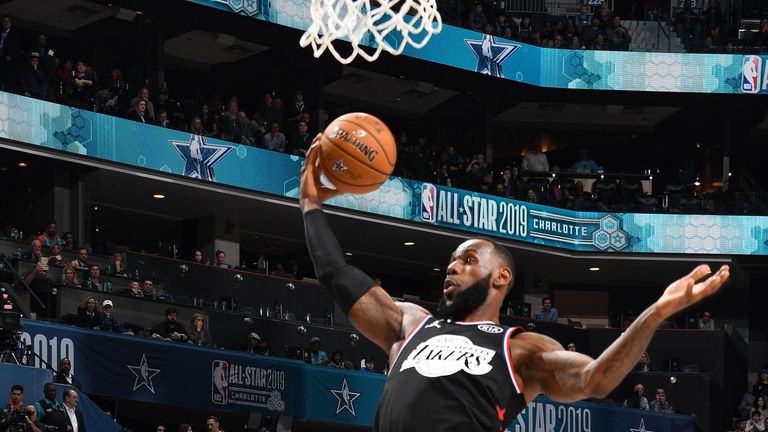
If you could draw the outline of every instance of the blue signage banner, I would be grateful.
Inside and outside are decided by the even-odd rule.
[[[768,56],[742,55],[636,52],[573,50],[545,48],[507,40],[444,24],[441,33],[434,35],[425,47],[418,49],[410,46],[404,51],[404,55],[462,69],[537,86],[568,89],[580,89],[669,92],[744,94],[768,93]],[[305,31],[311,25],[310,0],[187,0],[224,11],[231,12]]]
[[[768,216],[689,215],[671,214],[631,214],[578,212],[444,187],[392,176],[381,188],[364,195],[341,195],[329,201],[331,205],[412,222],[575,251],[735,255],[768,255]],[[153,126],[7,93],[0,92],[0,137],[92,158],[126,164],[134,167],[247,189],[297,199],[299,191],[299,172],[304,160],[298,157]]]
[[[276,415],[289,415],[296,419],[371,426],[386,377],[378,374],[307,365],[298,361],[254,355],[232,351],[194,347],[190,345],[132,337],[28,320],[24,320],[22,340],[47,362],[58,368],[59,359],[65,356],[71,360],[73,374],[78,377],[85,392],[116,398],[184,406],[194,408],[240,411],[260,411]],[[571,431],[575,432],[645,430],[659,432],[688,432],[694,430],[691,417],[641,411],[600,404],[584,403],[561,404],[539,396],[521,412],[509,428],[509,432]],[[32,366],[43,367],[41,360],[30,359]]]

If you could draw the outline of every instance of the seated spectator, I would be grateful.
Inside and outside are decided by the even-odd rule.
[[[299,120],[296,132],[294,131],[289,140],[290,150],[291,154],[305,157],[313,138],[308,131],[308,123]]]
[[[249,119],[245,112],[240,111],[237,116],[236,127],[236,134],[233,138],[233,142],[238,142],[243,145],[254,146],[256,142],[253,135],[252,130]]]
[[[442,164],[437,174],[437,178],[436,178],[435,182],[439,185],[450,187],[455,186],[455,182],[452,177],[452,175],[447,164]]]
[[[194,313],[191,318],[189,332],[188,334],[189,338],[188,342],[200,346],[213,346],[212,340],[209,331],[205,325],[205,316],[200,313]]]
[[[521,22],[519,31],[518,40],[522,42],[531,44],[535,44],[535,31],[532,25],[531,21],[530,16],[524,16]]]
[[[762,420],[764,421],[768,419],[768,407],[766,404],[766,397],[761,394],[755,397],[754,406],[754,411],[759,412]]]
[[[503,36],[506,29],[510,28],[510,24],[507,20],[506,14],[502,13],[498,13],[494,27],[494,34],[497,36]]]
[[[547,296],[542,299],[542,309],[537,313],[535,315],[534,319],[544,321],[557,322],[558,316],[558,312],[556,308],[552,307],[552,302],[551,298]]]
[[[131,296],[136,297],[144,297],[144,294],[138,281],[133,281],[129,282],[128,287],[122,292],[124,293]]]
[[[158,335],[163,338],[179,342],[185,342],[189,339],[186,331],[183,325],[177,321],[177,312],[176,308],[171,307],[166,309],[165,314],[166,319],[158,325]]]
[[[610,48],[606,41],[605,36],[603,33],[598,33],[591,47],[592,50],[610,50]]]
[[[87,248],[82,245],[78,250],[77,259],[71,262],[74,267],[80,270],[89,270],[90,264],[88,260],[89,256],[89,252]]]
[[[202,126],[201,135],[208,137],[217,137],[219,133],[218,129],[218,125],[213,115],[211,115],[210,110],[208,104],[202,104],[201,110],[199,118],[201,122]]]
[[[61,255],[62,252],[61,245],[55,244],[49,248],[47,254],[48,264],[62,264],[63,258]]]
[[[48,264],[37,263],[35,267],[25,276],[24,281],[30,289],[40,301],[33,299],[30,300],[30,309],[40,317],[53,318],[57,317],[56,311],[58,290],[54,283],[47,277],[49,269]]]
[[[634,370],[637,372],[651,372],[652,370],[650,358],[647,352],[642,352],[640,359]]]
[[[747,430],[747,426],[748,418],[745,417],[738,420],[737,419],[736,425],[736,429],[732,432],[743,432]]]
[[[650,402],[649,407],[650,411],[671,413],[674,412],[671,402],[667,399],[666,395],[665,390],[661,388],[657,388],[654,400]]]
[[[611,22],[613,17],[613,13],[610,8],[608,1],[603,1],[600,7],[599,11],[595,16],[599,17],[602,27],[608,26]]]
[[[260,338],[258,334],[254,332],[249,333],[247,338],[245,350],[247,353],[251,353],[255,354],[258,353],[258,350]]]
[[[171,123],[168,117],[168,115],[167,111],[163,109],[159,109],[157,113],[157,116],[155,124],[156,125],[162,128],[169,128],[171,127]]]
[[[468,17],[468,22],[471,29],[480,32],[488,21],[483,11],[483,6],[481,2],[476,2],[474,6]]]
[[[193,254],[193,258],[192,262],[196,264],[205,265],[204,255],[202,251],[200,250],[195,250]]]
[[[225,262],[226,258],[226,253],[222,250],[217,250],[215,254],[216,258],[216,262],[212,265],[215,267],[224,268],[228,269],[232,267],[231,265]]]
[[[714,45],[714,41],[711,35],[708,35],[704,37],[700,52],[707,54],[714,54],[719,53],[720,49]]]
[[[569,49],[576,50],[581,50],[586,48],[582,43],[577,35],[574,35],[570,40],[568,47]]]
[[[745,430],[748,432],[761,432],[765,431],[765,423],[762,419],[759,411],[756,410],[751,413],[751,418],[747,421]]]
[[[153,281],[150,279],[146,279],[143,281],[142,288],[142,297],[150,299],[154,299],[156,294]]]
[[[107,268],[107,273],[110,273],[114,275],[121,276],[127,276],[128,274],[127,270],[124,264],[124,256],[120,253],[116,253],[111,256],[110,264]]]
[[[265,93],[262,104],[259,105],[258,111],[263,119],[268,124],[275,122],[280,123],[282,120],[282,114],[280,108],[278,108],[278,99],[271,93]]]
[[[715,328],[715,323],[713,319],[711,319],[711,313],[707,311],[706,311],[701,315],[703,316],[699,319],[698,324],[699,329],[712,330],[716,329]]]
[[[343,352],[339,350],[335,350],[332,354],[330,361],[328,364],[329,367],[344,369]]]
[[[603,33],[600,23],[600,19],[597,17],[593,17],[590,25],[586,25],[581,28],[581,36],[583,45],[589,47],[593,45],[596,40],[598,35]]]
[[[102,317],[100,321],[100,329],[103,331],[119,333],[126,333],[127,331],[123,322],[118,319],[114,314],[114,306],[112,301],[107,299],[102,302]]]
[[[636,384],[634,388],[633,393],[626,399],[623,404],[624,407],[633,408],[649,411],[650,407],[648,401],[644,396],[644,386],[641,384]]]
[[[587,27],[591,25],[592,19],[592,14],[589,13],[589,7],[585,4],[581,4],[579,14],[574,17],[574,21],[576,26],[577,31],[581,31],[582,27]]]
[[[768,18],[763,18],[760,22],[760,27],[758,31],[753,33],[751,40],[751,45],[755,47],[764,47],[768,46]]]
[[[589,158],[588,151],[585,149],[581,149],[579,153],[579,160],[572,165],[571,170],[573,172],[582,174],[585,173],[597,173],[599,169],[597,163],[593,160]]]
[[[364,362],[361,368],[361,371],[366,372],[372,373],[376,373],[375,368],[375,362],[372,356],[368,356],[362,361]]]
[[[525,201],[532,203],[537,203],[539,202],[538,195],[534,189],[530,188],[529,187],[526,191]]]
[[[320,338],[315,336],[311,338],[310,343],[310,358],[311,364],[316,365],[326,365],[330,362],[325,351],[320,350]]]
[[[102,317],[97,307],[97,300],[92,296],[88,296],[78,308],[77,312],[77,316],[75,324],[76,326],[86,328],[99,329]]]
[[[90,265],[87,276],[84,282],[84,288],[91,289],[99,291],[106,291],[106,283],[101,278],[100,269],[99,265],[94,263]]]
[[[606,29],[605,33],[609,49],[621,51],[628,51],[632,39],[628,32],[621,24],[621,17],[617,15],[612,18],[611,24]]]
[[[514,199],[520,199],[522,196],[525,189],[524,185],[522,181],[519,176],[519,171],[517,167],[512,167],[504,170],[502,177],[506,192],[507,196]]]
[[[685,45],[688,46],[689,39],[697,39],[700,29],[699,17],[693,9],[691,0],[685,0],[683,4],[683,8],[675,15],[675,27],[678,37],[682,38]]]
[[[75,240],[73,234],[69,232],[65,232],[62,236],[62,246],[63,250],[75,250],[76,246],[75,245]]]
[[[81,287],[80,282],[76,271],[74,267],[71,263],[65,265],[62,272],[61,284],[65,286],[76,287]]]
[[[148,105],[147,101],[142,99],[138,99],[132,108],[127,115],[127,119],[147,124],[151,124],[151,120],[147,109]]]
[[[154,122],[155,118],[155,109],[153,104],[150,99],[150,94],[149,90],[145,85],[139,88],[137,96],[132,99],[129,104],[130,109],[137,112],[138,102],[142,100],[145,101],[145,106],[143,107],[142,114],[143,118],[141,121],[145,123],[150,123]],[[130,111],[129,114],[129,119],[130,117]]]
[[[759,373],[758,378],[756,382],[753,386],[753,392],[754,396],[761,395],[768,397],[768,369],[762,369]]]
[[[52,382],[56,384],[60,384],[73,386],[81,390],[81,384],[74,376],[71,372],[71,361],[68,357],[63,357],[59,362],[59,372],[53,376]]]
[[[270,125],[270,131],[264,135],[264,147],[269,150],[281,152],[285,152],[286,148],[286,139],[284,134],[280,130],[280,124],[277,122],[272,122]]]
[[[52,221],[47,224],[46,229],[43,233],[35,238],[40,242],[43,247],[49,248],[55,245],[62,245],[63,243],[62,239],[59,235],[57,229],[57,225],[55,221]]]
[[[542,151],[540,145],[533,145],[523,157],[521,165],[521,170],[525,172],[549,172],[549,164],[546,156]]]
[[[568,351],[575,352],[577,351],[575,343],[571,342],[567,344],[566,349]]]
[[[203,124],[201,118],[197,116],[195,116],[194,118],[193,116],[190,126],[190,133],[196,135],[205,136],[205,134],[203,128]]]
[[[34,239],[30,244],[30,250],[25,252],[21,255],[21,259],[35,263],[40,262],[43,257],[42,248],[42,243],[38,239]]]
[[[708,2],[707,9],[702,12],[701,19],[701,23],[705,31],[710,30],[716,27],[722,26],[725,22],[724,16],[720,8],[717,3],[717,0],[709,0]]]

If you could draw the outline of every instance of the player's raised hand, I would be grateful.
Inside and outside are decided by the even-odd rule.
[[[715,293],[725,284],[729,277],[729,266],[723,265],[716,273],[712,274],[709,265],[700,265],[694,269],[691,273],[669,285],[657,302],[656,305],[656,311],[662,319],[666,319],[698,302],[703,299]]]
[[[341,193],[334,189],[325,186],[321,183],[320,176],[321,169],[319,165],[320,147],[320,139],[322,135],[318,134],[313,141],[307,153],[304,165],[301,172],[300,197],[300,205],[302,212],[321,207],[322,203],[335,196]]]

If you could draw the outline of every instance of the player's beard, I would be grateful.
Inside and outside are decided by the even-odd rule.
[[[457,294],[453,301],[449,305],[445,296],[442,297],[437,309],[437,318],[444,319],[461,320],[465,318],[483,304],[487,299],[490,288],[491,275],[490,274],[485,277],[480,279],[464,290]]]

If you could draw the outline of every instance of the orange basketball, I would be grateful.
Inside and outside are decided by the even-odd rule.
[[[374,190],[387,180],[394,168],[396,161],[396,146],[394,137],[388,127],[378,118],[366,113],[349,113],[339,117],[326,128],[321,138],[320,165],[327,179],[339,190],[346,193],[363,194]]]

